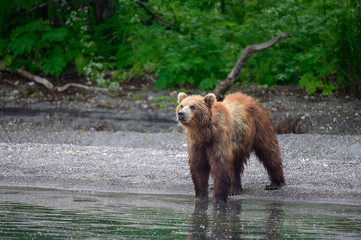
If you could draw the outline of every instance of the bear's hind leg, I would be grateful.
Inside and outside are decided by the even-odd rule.
[[[280,151],[278,145],[277,140],[274,140],[273,144],[263,146],[259,147],[261,146],[256,147],[255,152],[256,155],[262,163],[266,169],[268,173],[271,183],[271,184],[266,186],[265,189],[268,190],[275,190],[281,188],[281,187],[286,185],[284,178],[282,160],[280,155]]]
[[[233,165],[234,175],[231,187],[230,194],[228,195],[232,196],[236,195],[240,195],[242,191],[241,179],[241,175],[243,172],[244,168],[243,164],[243,160],[237,159],[236,158]]]

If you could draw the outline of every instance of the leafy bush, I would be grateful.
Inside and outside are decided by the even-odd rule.
[[[8,60],[4,62],[5,65],[10,65],[15,68],[20,68],[23,64],[33,71],[36,67],[40,69],[46,74],[50,74],[58,76],[63,70],[67,63],[73,59],[69,59],[69,52],[67,56],[63,49],[59,44],[63,42],[68,37],[69,33],[66,29],[63,28],[53,29],[39,21],[34,21],[22,26],[17,27],[11,32],[8,43],[5,47],[8,53],[3,58]]]
[[[1,9],[0,20],[0,67],[9,67],[16,69],[23,66],[32,72],[60,76],[68,66],[75,68],[79,75],[96,82],[99,86],[118,87],[119,82],[134,78],[146,78],[154,73],[158,73],[158,79],[154,84],[159,88],[193,85],[201,89],[213,89],[218,81],[225,78],[247,45],[266,41],[284,32],[291,32],[290,37],[271,48],[253,55],[246,63],[239,80],[246,83],[273,85],[278,84],[299,84],[310,94],[320,91],[324,94],[330,94],[336,89],[344,89],[361,95],[361,24],[358,13],[359,3],[349,0],[287,0],[281,1],[265,0],[261,1],[245,0],[241,1],[191,0],[186,1],[154,0],[141,1],[146,8],[135,1],[123,0],[108,0],[103,2],[104,9],[100,11],[96,1],[46,1],[42,0],[20,1],[10,1],[0,0],[0,4],[8,7]]]
[[[331,36],[334,40],[329,47],[333,52],[334,62],[336,66],[337,78],[340,85],[350,91],[355,95],[361,97],[361,24],[361,19],[358,11],[361,7],[356,3],[350,0],[344,2],[341,9],[337,11],[335,11],[333,20],[330,30]]]
[[[225,45],[225,40],[218,38],[214,38],[211,35],[209,38],[187,39],[182,39],[182,42],[177,42],[173,44],[165,51],[163,59],[158,66],[159,73],[158,71],[159,78],[155,85],[159,88],[178,86],[186,84],[199,86],[200,89],[211,89],[215,87],[218,79],[222,79],[227,73],[227,64],[225,52],[226,52],[227,48],[223,48]]]

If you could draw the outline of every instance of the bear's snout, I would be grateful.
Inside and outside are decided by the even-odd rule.
[[[183,122],[187,122],[188,120],[188,114],[182,110],[178,112],[178,121]]]

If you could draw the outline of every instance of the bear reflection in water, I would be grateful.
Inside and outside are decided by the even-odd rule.
[[[208,211],[209,203],[202,201],[196,201],[194,211],[190,218],[190,226],[188,239],[241,239],[245,237],[253,236],[258,239],[277,239],[281,237],[281,231],[284,219],[284,202],[268,202],[264,205],[262,202],[258,202],[255,206],[245,203],[246,207],[253,207],[250,209],[246,209],[242,211],[242,201],[238,200],[234,201],[230,201],[224,204],[213,203],[213,207],[211,212]],[[256,217],[258,220],[249,220]]]
[[[210,93],[203,97],[198,95],[187,96],[186,94],[181,92],[178,96],[177,118],[186,132],[188,144],[189,162],[191,174],[195,189],[196,200],[208,201],[208,184],[210,173],[214,180],[213,202],[226,202],[228,195],[236,195],[240,194],[242,190],[241,181],[241,175],[252,151],[254,151],[257,157],[267,170],[271,184],[266,186],[265,190],[273,190],[278,189],[285,185],[282,163],[276,133],[269,114],[257,101],[250,97],[240,93],[231,94],[226,96],[223,102],[217,102],[214,94]]]

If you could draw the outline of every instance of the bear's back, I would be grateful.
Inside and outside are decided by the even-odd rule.
[[[253,128],[249,114],[247,110],[247,105],[249,105],[251,98],[241,93],[235,93],[226,96],[222,103],[223,103],[230,113],[232,117],[234,133],[233,134],[233,142],[236,143],[241,141],[241,139],[247,138],[247,135],[251,134]]]
[[[254,137],[259,130],[265,128],[265,126],[269,126],[272,128],[269,114],[263,107],[262,105],[251,97],[241,93],[235,93],[226,96],[223,102],[224,106],[227,108],[231,115],[233,120],[233,142],[236,143],[243,142],[243,147],[248,151],[252,147],[255,140]]]
[[[257,132],[261,132],[268,135],[272,135],[275,130],[273,125],[269,114],[265,108],[257,101],[251,97],[241,93],[235,93],[226,96],[223,103],[228,109],[230,113],[233,118],[234,136],[234,140],[239,141],[237,140],[243,139],[250,142],[257,141],[257,139],[253,139]],[[263,136],[258,136],[259,139]]]
[[[268,113],[263,107],[260,103],[251,97],[241,93],[236,93],[228,95],[227,95],[222,103],[227,107],[231,114],[235,119],[243,119],[244,121],[253,120],[257,120],[266,116]]]
[[[228,110],[232,116],[233,120],[237,123],[241,124],[242,122],[244,123],[249,116],[248,110],[250,105],[252,105],[252,101],[255,101],[250,97],[241,93],[235,93],[226,96],[222,103]]]

